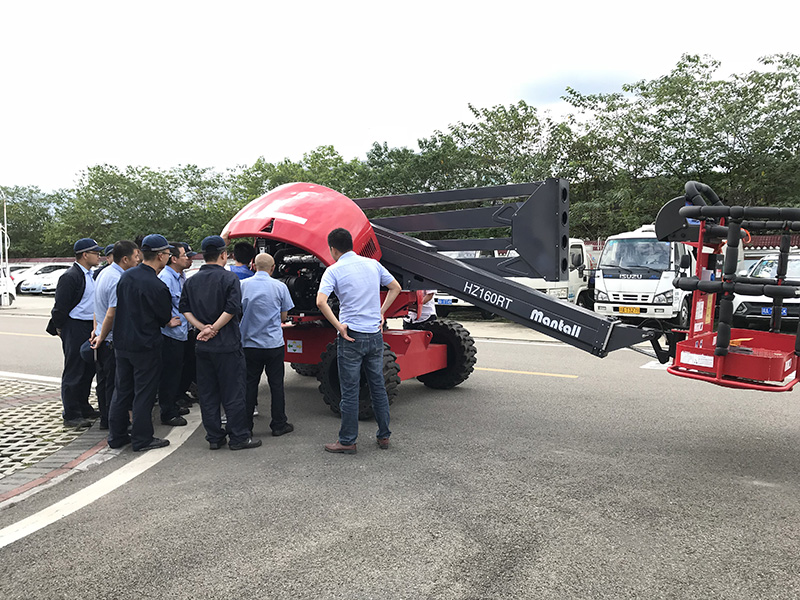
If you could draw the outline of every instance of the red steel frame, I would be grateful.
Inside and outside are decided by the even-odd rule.
[[[795,336],[785,334],[743,329],[731,329],[731,344],[726,356],[715,356],[716,334],[713,328],[715,296],[695,289],[693,296],[691,320],[687,339],[677,343],[675,361],[667,370],[670,374],[733,388],[775,392],[791,390],[798,381],[795,347]],[[701,280],[708,272],[709,254],[703,252],[704,229],[701,225],[698,242],[689,244],[697,249],[696,274]],[[713,246],[714,254],[721,254],[721,245]],[[795,377],[787,381],[787,377],[793,372]]]

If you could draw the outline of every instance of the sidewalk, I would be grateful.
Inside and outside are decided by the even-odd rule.
[[[100,431],[96,424],[90,428],[78,430],[63,427],[61,415],[60,384],[56,383],[9,377],[4,375],[0,377],[0,510],[30,490],[68,475],[73,469],[80,468],[100,451],[108,450],[106,443],[106,432]],[[96,404],[96,400],[92,396],[91,401]]]

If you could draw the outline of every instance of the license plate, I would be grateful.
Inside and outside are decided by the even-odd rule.
[[[619,308],[619,313],[630,314],[640,314],[640,307],[624,307],[624,306]]]
[[[764,316],[771,316],[772,314],[772,307],[762,307],[761,310],[761,314]],[[787,308],[785,307],[781,307],[781,314],[782,316],[786,316],[788,315]]]
[[[452,299],[437,299],[437,304],[452,304]]]

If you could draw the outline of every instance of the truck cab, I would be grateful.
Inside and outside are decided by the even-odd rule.
[[[595,301],[594,310],[599,314],[633,320],[654,319],[674,322],[679,328],[688,328],[691,308],[691,293],[674,288],[673,283],[683,257],[688,255],[693,264],[690,248],[681,242],[662,242],[657,240],[654,225],[645,225],[636,230],[611,236],[606,241],[597,268],[595,280]]]
[[[580,239],[570,238],[569,243],[569,269],[568,278],[564,280],[553,282],[538,278],[511,277],[507,278],[556,298],[580,305],[586,308],[591,308],[592,304],[589,282],[590,278],[591,260],[584,242]],[[515,255],[516,251],[510,250],[507,255],[511,256]]]

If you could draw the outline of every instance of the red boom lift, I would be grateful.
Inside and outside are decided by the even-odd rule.
[[[321,274],[332,263],[326,235],[337,226],[350,230],[356,253],[381,261],[404,289],[386,317],[403,317],[425,289],[442,290],[484,309],[603,358],[610,351],[650,341],[657,359],[664,363],[679,352],[672,373],[721,384],[758,389],[789,389],[794,383],[778,385],[755,383],[783,379],[795,365],[795,354],[782,334],[734,330],[735,342],[730,341],[730,296],[734,292],[767,293],[777,299],[787,296],[793,282],[783,280],[767,285],[736,281],[727,259],[721,280],[708,281],[705,272],[715,270],[710,257],[719,255],[722,235],[726,236],[729,253],[738,245],[742,217],[752,218],[734,207],[704,206],[698,189],[707,195],[714,193],[701,184],[687,184],[687,195],[670,201],[661,211],[655,227],[660,238],[688,242],[698,250],[697,277],[677,277],[681,286],[694,286],[693,320],[686,341],[686,332],[658,331],[607,318],[515,282],[506,277],[540,277],[552,282],[567,278],[570,269],[587,269],[588,265],[569,263],[569,189],[566,180],[552,179],[540,182],[352,200],[324,186],[305,183],[284,184],[250,203],[235,215],[222,232],[229,239],[254,238],[257,251],[272,253],[276,263],[275,276],[287,284],[296,307],[289,313],[293,326],[285,329],[286,359],[299,374],[317,376],[324,401],[337,413],[340,399],[334,332],[315,305]],[[390,403],[396,395],[400,381],[416,377],[428,387],[447,389],[460,384],[472,374],[476,360],[475,344],[466,328],[456,322],[441,318],[416,330],[385,330],[384,374]],[[510,228],[510,237],[422,240],[406,234],[494,228]],[[713,333],[713,293],[723,293],[719,333]],[[443,251],[480,250],[486,257],[458,260],[444,256]],[[368,387],[361,385],[360,417],[372,416]],[[515,256],[498,258],[496,250],[516,250]],[[711,247],[716,254],[703,254],[702,247]],[[334,295],[329,299],[335,312],[338,303]],[[666,338],[668,348],[661,348],[661,338]],[[375,213],[370,221],[364,211]]]

